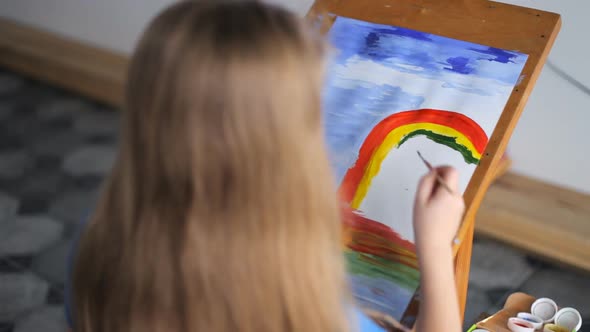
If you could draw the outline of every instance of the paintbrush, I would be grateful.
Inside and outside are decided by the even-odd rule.
[[[450,194],[454,194],[453,190],[452,190],[440,175],[437,171],[436,175],[436,179],[439,185],[440,185],[446,189]],[[429,170],[433,172],[434,168],[422,155],[418,150],[417,153],[420,158],[424,163]]]

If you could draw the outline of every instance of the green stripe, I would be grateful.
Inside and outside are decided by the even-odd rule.
[[[469,149],[465,146],[461,144],[456,141],[456,137],[451,137],[439,134],[429,130],[422,129],[418,129],[408,134],[402,138],[398,145],[398,148],[409,139],[416,136],[422,135],[437,143],[445,145],[459,152],[463,157],[466,163],[471,164],[479,164],[479,159],[475,157]]]
[[[345,253],[349,273],[358,275],[362,275],[378,279],[388,280],[400,286],[413,291],[419,286],[419,281],[420,275],[418,270],[401,263],[387,260],[374,255],[356,252],[350,250],[346,250]],[[379,263],[377,264],[371,262],[371,260]]]

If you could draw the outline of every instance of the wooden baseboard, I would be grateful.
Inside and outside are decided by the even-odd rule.
[[[122,105],[124,82],[128,60],[125,56],[66,38],[2,18],[0,18],[0,66],[81,94],[101,102],[118,107]]]
[[[493,238],[557,262],[590,271],[590,195],[584,194],[511,173],[507,173],[495,181],[490,187],[476,218],[476,233]]]
[[[571,265],[590,270],[590,200],[590,196],[578,193],[514,174],[506,173],[510,165],[510,159],[504,157],[498,164],[495,176],[500,178],[490,188],[476,219],[476,232],[481,235],[492,237],[528,251]],[[0,18],[0,65],[15,71],[73,91],[94,99],[117,107],[122,105],[125,75],[128,61],[126,56],[91,46],[43,31]]]

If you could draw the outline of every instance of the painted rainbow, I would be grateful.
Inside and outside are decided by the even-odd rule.
[[[340,192],[344,201],[350,204],[351,208],[358,209],[367,193],[372,180],[380,170],[381,164],[391,150],[400,146],[409,139],[416,136],[423,135],[440,144],[445,145],[461,153],[466,163],[477,164],[488,142],[487,136],[482,128],[475,122],[463,114],[449,111],[429,109],[418,110],[396,113],[385,118],[374,127],[365,140],[360,149],[357,161],[346,173],[340,187]]]

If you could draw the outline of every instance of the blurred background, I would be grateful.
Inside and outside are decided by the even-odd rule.
[[[0,332],[19,331],[63,331],[65,327],[62,308],[66,256],[76,224],[92,210],[101,181],[111,167],[116,149],[124,68],[139,35],[149,20],[173,0],[52,0],[0,1]],[[590,22],[586,15],[590,10],[590,2],[571,0],[513,0],[504,2],[560,13],[563,20],[562,29],[511,140],[501,175],[491,188],[478,215],[465,322],[466,328],[484,312],[492,313],[500,309],[509,293],[521,290],[538,297],[549,296],[562,306],[574,306],[590,321],[590,161],[588,131],[590,122],[590,66],[588,62]],[[304,16],[312,0],[273,0]]]

